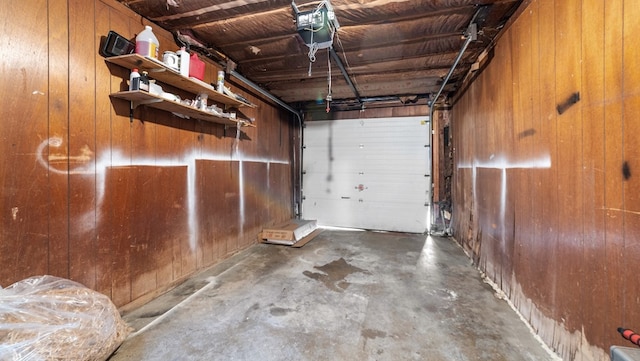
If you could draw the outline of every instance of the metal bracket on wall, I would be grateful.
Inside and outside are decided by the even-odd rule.
[[[159,103],[164,101],[161,99],[150,99],[148,100],[139,100],[131,101],[131,105],[132,109],[134,109],[141,105],[151,104],[154,103]]]
[[[140,100],[130,101],[130,122],[133,122],[134,115],[134,111],[138,106],[143,105],[154,103],[162,102],[164,100],[160,99],[150,99],[148,100]]]

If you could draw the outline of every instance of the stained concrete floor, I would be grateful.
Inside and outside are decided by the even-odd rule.
[[[264,244],[255,245],[189,280],[169,293],[128,314],[124,319],[137,330],[109,360],[457,360],[555,360],[532,335],[527,327],[505,301],[496,297],[492,288],[483,281],[462,250],[450,239],[411,234],[381,233],[338,230],[327,230],[300,249]]]

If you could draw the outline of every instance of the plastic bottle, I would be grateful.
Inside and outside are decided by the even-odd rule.
[[[133,68],[130,74],[129,83],[129,90],[131,91],[140,90],[140,75],[137,68]]]
[[[140,76],[140,90],[150,91],[150,81],[148,76],[148,72],[145,71],[144,70]]]
[[[137,35],[136,40],[136,53],[146,57],[149,57],[157,59],[158,55],[159,43],[157,38],[153,32],[151,26],[146,25],[144,30]]]
[[[189,73],[190,55],[188,51],[187,52],[185,47],[181,47],[181,49],[177,51],[177,53],[179,57],[179,68],[180,74],[186,77],[189,77]]]
[[[218,71],[217,76],[217,91],[221,93],[224,93],[224,82],[225,72],[223,71]]]

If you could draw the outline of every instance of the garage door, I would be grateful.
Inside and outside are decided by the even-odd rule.
[[[427,218],[430,200],[430,126],[427,117],[404,117],[307,122],[304,132],[303,169],[303,194],[302,215],[304,219],[316,219],[319,225],[405,232],[422,233],[428,229]]]

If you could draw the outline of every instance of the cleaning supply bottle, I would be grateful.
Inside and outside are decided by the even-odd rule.
[[[144,70],[140,76],[140,86],[139,84],[140,90],[150,91],[150,80],[148,76],[148,72]]]
[[[144,30],[137,35],[136,40],[136,53],[146,57],[149,57],[157,59],[158,55],[159,47],[159,43],[157,38],[153,32],[151,26],[146,25]]]
[[[140,75],[137,68],[133,68],[130,74],[129,83],[129,90],[131,91],[140,90]]]
[[[223,93],[224,93],[224,82],[225,72],[223,71],[218,71],[217,76],[217,86],[216,88],[218,92]]]
[[[190,54],[189,53],[186,49],[185,47],[181,47],[181,49],[177,51],[177,53],[179,57],[179,68],[180,74],[186,77],[190,77],[189,76]]]

